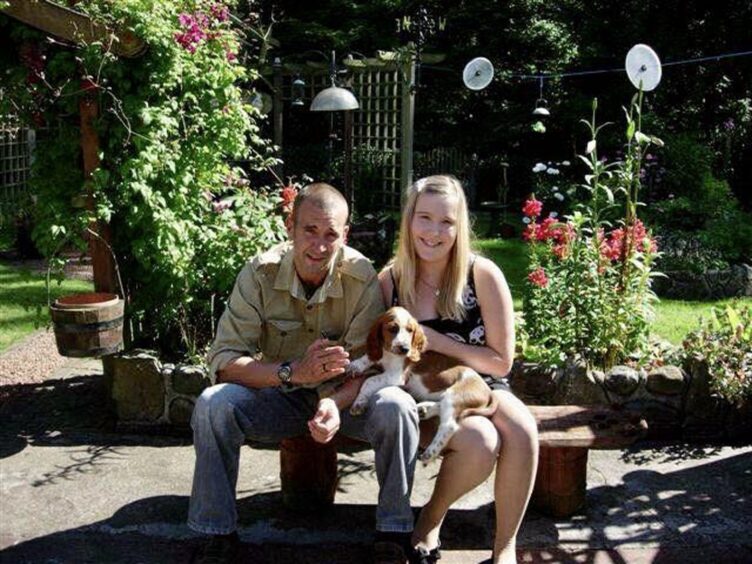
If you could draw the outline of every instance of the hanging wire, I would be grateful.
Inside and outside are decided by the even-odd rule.
[[[601,74],[616,72],[624,72],[624,67],[618,68],[576,71],[557,73],[541,73],[532,75],[526,74],[511,74],[505,75],[509,78],[515,78],[523,80],[536,80],[546,78],[557,78]],[[688,59],[661,63],[662,67],[699,63],[709,61],[717,61],[727,58],[739,57],[752,55],[752,51],[744,51],[742,52],[727,53],[718,55]]]
[[[624,72],[624,66],[617,68],[589,70],[556,73],[522,74],[503,74],[508,78],[514,78],[522,80],[536,80],[590,75],[620,72]],[[717,61],[728,58],[748,56],[752,55],[752,51],[743,51],[741,52],[727,53],[711,56],[668,62],[661,62],[662,67],[699,63],[709,61]],[[423,64],[423,68],[454,73],[456,69],[442,66]]]

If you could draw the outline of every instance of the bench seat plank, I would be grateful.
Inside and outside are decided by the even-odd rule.
[[[538,425],[540,447],[584,447],[598,449],[615,449],[624,447],[644,436],[647,431],[647,424],[639,414],[609,407],[593,406],[528,406]]]

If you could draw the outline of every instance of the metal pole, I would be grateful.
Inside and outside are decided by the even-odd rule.
[[[399,62],[403,68],[402,100],[401,117],[401,143],[400,166],[401,188],[401,204],[403,204],[409,188],[413,181],[413,152],[414,130],[415,96],[415,85],[416,71],[415,58],[412,54],[415,46],[412,42],[408,44],[410,55],[408,60]]]

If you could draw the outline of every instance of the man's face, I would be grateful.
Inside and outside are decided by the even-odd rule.
[[[347,222],[347,210],[345,206],[340,204],[327,204],[322,207],[307,199],[295,213],[296,217],[293,225],[288,231],[290,237],[293,242],[294,262],[298,276],[303,283],[311,285],[320,285],[324,280],[328,272],[331,262],[345,242],[348,230]]]

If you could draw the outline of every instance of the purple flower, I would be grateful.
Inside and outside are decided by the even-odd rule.
[[[180,24],[183,28],[188,28],[192,26],[194,22],[193,18],[190,14],[182,13],[178,16],[178,20]]]
[[[723,124],[725,130],[730,131],[734,129],[735,127],[735,123],[733,119],[732,118],[728,118]]]
[[[221,22],[226,22],[229,18],[229,12],[228,7],[220,3],[216,3],[211,6],[210,11],[213,17],[217,20]]]

